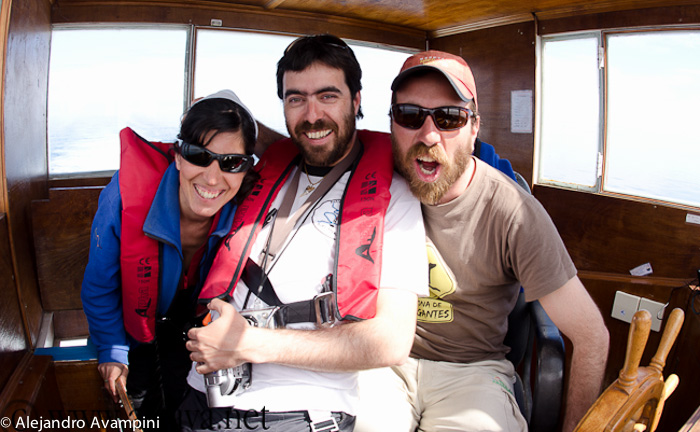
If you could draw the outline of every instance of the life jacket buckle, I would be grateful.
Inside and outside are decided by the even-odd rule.
[[[313,298],[316,320],[316,325],[318,328],[325,327],[331,327],[338,322],[334,306],[336,297],[334,292],[322,292]]]
[[[330,419],[321,421],[313,422],[310,423],[311,431],[314,432],[339,432],[340,430],[339,426],[335,418],[331,417]]]
[[[244,309],[239,312],[249,323],[251,326],[267,328],[273,329],[278,328],[282,328],[286,326],[286,322],[282,313],[279,313],[281,309],[278,305],[272,307],[257,309]]]

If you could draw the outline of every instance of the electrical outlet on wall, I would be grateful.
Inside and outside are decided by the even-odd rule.
[[[650,312],[652,319],[651,330],[658,332],[660,331],[666,305],[649,299],[637,296],[620,291],[616,291],[611,317],[630,323],[635,313],[639,310],[644,309]]]
[[[662,303],[656,302],[645,298],[641,298],[638,309],[640,310],[644,309],[650,312],[652,319],[651,326],[651,330],[658,332],[661,328],[661,325],[664,313],[665,305]]]
[[[626,322],[631,323],[632,317],[638,309],[640,301],[640,297],[629,294],[621,291],[617,291],[613,305],[612,317],[619,319]]]

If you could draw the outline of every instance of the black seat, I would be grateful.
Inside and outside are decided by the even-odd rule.
[[[521,411],[529,426],[530,431],[543,432],[555,432],[558,428],[563,397],[563,390],[565,355],[564,343],[561,334],[544,310],[539,301],[526,302],[522,288],[515,306],[508,318],[508,330],[504,343],[512,349],[505,357],[514,364],[516,371],[515,395]],[[517,183],[530,194],[531,190],[526,180],[519,173],[514,172]]]
[[[514,172],[516,182],[517,182],[519,186],[520,186],[529,193],[531,193],[531,190],[529,185],[525,179],[520,173],[516,172]]]
[[[521,411],[529,426],[530,431],[542,432],[557,431],[563,396],[563,389],[565,354],[563,339],[558,329],[548,316],[538,301],[526,302],[522,289],[515,306],[508,318],[508,331],[504,343],[512,349],[506,356],[516,367],[515,395]]]

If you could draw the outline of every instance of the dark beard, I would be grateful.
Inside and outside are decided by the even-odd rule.
[[[335,165],[346,154],[353,143],[352,139],[355,132],[355,118],[354,111],[350,110],[344,118],[342,128],[335,123],[330,123],[323,120],[319,120],[313,124],[306,122],[299,125],[295,128],[294,133],[289,132],[292,140],[301,152],[305,160],[309,165],[322,167]],[[322,129],[331,129],[336,135],[336,139],[335,144],[330,149],[324,148],[305,148],[297,137],[308,131]]]
[[[421,143],[413,145],[402,158],[397,144],[392,134],[392,146],[395,169],[406,179],[413,194],[417,198],[425,205],[437,205],[453,184],[460,178],[467,168],[471,155],[468,146],[461,146],[456,152],[452,162],[440,147],[436,146],[429,147]],[[441,165],[441,171],[438,178],[433,182],[426,182],[420,179],[415,171],[414,162],[418,156],[429,156]]]

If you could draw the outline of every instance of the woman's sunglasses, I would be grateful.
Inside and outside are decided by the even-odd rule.
[[[253,156],[241,154],[220,154],[214,153],[201,146],[191,144],[181,141],[180,148],[180,154],[185,160],[194,165],[202,167],[207,167],[211,164],[213,160],[217,160],[221,171],[232,173],[236,173],[246,171],[252,167],[253,163]]]
[[[473,111],[467,108],[452,106],[447,106],[430,109],[411,104],[393,104],[390,113],[393,120],[399,125],[409,129],[417,129],[421,128],[427,116],[431,116],[439,130],[448,131],[455,130],[463,127],[468,123],[469,117],[474,116]]]

